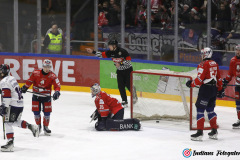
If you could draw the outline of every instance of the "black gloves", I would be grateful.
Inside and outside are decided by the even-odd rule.
[[[0,108],[0,115],[3,116],[7,114],[8,109],[5,105],[1,105]]]
[[[53,95],[53,100],[57,100],[59,98],[60,94],[60,92],[59,91],[55,91],[55,93]]]
[[[22,93],[26,93],[28,89],[25,85],[23,87],[22,85],[21,91]]]
[[[222,82],[223,82],[223,89],[225,89],[226,88],[228,83],[230,82],[228,81],[224,78]]]
[[[225,95],[225,90],[223,89],[217,92],[217,97],[219,98],[223,98]]]
[[[190,88],[191,88],[191,86],[192,80],[188,80],[186,83],[186,86]]]

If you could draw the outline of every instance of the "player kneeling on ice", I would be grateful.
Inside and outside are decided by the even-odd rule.
[[[141,127],[140,121],[137,119],[123,119],[124,115],[124,109],[121,103],[116,99],[112,97],[108,94],[102,91],[101,90],[100,85],[96,83],[91,87],[91,91],[92,97],[96,97],[95,100],[96,110],[91,116],[92,120],[90,121],[94,120],[98,119],[98,120],[95,125],[95,129],[99,131],[113,131],[132,130],[139,130]]]
[[[191,136],[191,140],[202,140],[204,125],[205,117],[204,119],[204,115],[205,109],[207,112],[209,121],[212,129],[210,133],[208,133],[210,139],[217,139],[217,133],[218,135],[217,128],[217,116],[214,110],[216,102],[216,97],[222,98],[224,95],[224,91],[222,88],[222,82],[220,74],[218,65],[215,61],[211,60],[212,54],[213,53],[211,49],[207,47],[201,50],[202,62],[198,65],[197,69],[198,73],[197,78],[192,81],[190,80],[186,83],[187,87],[191,88],[192,87],[200,86],[200,87],[197,100],[195,106],[196,104],[197,110],[197,128],[198,130],[196,134],[192,134]]]
[[[34,125],[30,124],[23,120],[21,120],[21,116],[23,111],[23,99],[22,95],[20,91],[20,88],[15,78],[11,76],[9,76],[10,69],[9,65],[3,64],[1,65],[0,66],[0,90],[2,90],[1,96],[2,102],[0,108],[0,114],[3,118],[3,123],[5,126],[6,131],[6,135],[8,140],[7,144],[3,146],[1,146],[1,151],[7,152],[12,151],[13,151],[14,143],[14,135],[13,126],[22,128],[26,128],[30,129],[34,136],[34,137],[38,137],[39,135],[39,129],[37,125]]]

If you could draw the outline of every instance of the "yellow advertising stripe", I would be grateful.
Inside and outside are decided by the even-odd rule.
[[[155,99],[169,100],[178,101],[182,101],[181,96],[175,95],[160,94],[156,93],[138,92],[138,97],[150,98]],[[84,92],[90,92],[90,87],[74,86],[72,86],[62,85],[61,88],[62,91],[67,91]],[[217,106],[223,106],[232,107],[236,107],[235,102],[235,101],[217,100],[216,103]],[[102,91],[104,91],[109,94],[120,95],[118,89],[112,89],[102,88]],[[127,92],[127,96],[130,96],[130,92],[128,90]],[[23,83],[19,83],[20,86],[22,86],[25,84]],[[187,102],[189,102],[189,97],[186,97]],[[30,88],[32,88],[31,86]]]

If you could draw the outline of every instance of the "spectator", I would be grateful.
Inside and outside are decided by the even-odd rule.
[[[185,24],[189,23],[189,14],[190,10],[189,5],[185,4],[183,6],[183,10],[181,11],[179,15],[180,25],[181,27],[185,28]]]
[[[105,14],[107,19],[108,19],[108,25],[111,26],[115,26],[120,24],[120,20],[119,18],[121,9],[120,9],[119,5],[116,4],[114,0],[110,0],[110,6],[107,14]]]
[[[137,6],[137,0],[126,0],[125,3],[125,21],[126,27],[129,27],[134,25],[136,16],[137,16],[137,12],[139,11],[136,6]]]
[[[161,27],[161,29],[170,29],[172,27],[170,23],[171,22],[171,18],[170,18],[168,13],[167,10],[164,5],[160,5],[160,8],[156,15],[155,15],[153,23],[154,21],[158,27]]]
[[[226,31],[230,31],[231,29],[231,11],[228,5],[225,5],[223,2],[222,4],[221,2],[220,7],[217,14],[217,20],[218,26],[225,30]]]
[[[103,3],[102,10],[99,14],[98,19],[98,26],[100,27],[108,25],[108,19],[106,18],[106,14],[108,14],[108,2],[106,1],[104,2]]]
[[[140,7],[137,17],[137,22],[138,26],[145,27],[146,27],[146,7],[144,5],[140,5],[139,9]]]
[[[189,17],[189,23],[187,27],[188,28],[192,29],[196,31],[204,31],[205,27],[206,27],[206,23],[202,23],[206,21],[205,17],[204,17],[200,14],[199,13],[199,9],[197,7],[193,7],[191,10]]]
[[[60,54],[64,53],[62,51],[63,39],[63,35],[58,31],[58,27],[55,23],[53,26],[52,24],[52,29],[46,36],[43,42],[44,46],[43,49],[46,50],[47,48],[47,52],[51,54]]]

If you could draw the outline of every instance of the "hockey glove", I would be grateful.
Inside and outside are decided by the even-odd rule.
[[[95,55],[100,58],[102,58],[102,53],[100,52],[96,52],[96,54]]]
[[[0,88],[0,93],[1,95],[2,91]]]
[[[219,98],[223,98],[225,95],[225,90],[223,89],[217,92],[217,97]]]
[[[53,95],[53,100],[57,100],[59,98],[60,94],[60,92],[59,91],[55,91],[55,93]]]
[[[0,108],[0,115],[3,116],[7,114],[8,109],[5,105],[1,105]]]
[[[25,85],[23,87],[22,85],[21,91],[22,93],[26,93],[28,89]]]
[[[91,116],[90,115],[91,121],[90,122],[94,121],[98,119],[98,113],[99,115],[97,108]]]
[[[191,86],[192,80],[188,80],[186,83],[186,86],[190,88],[191,88]]]
[[[228,83],[230,82],[228,81],[224,78],[222,82],[223,82],[223,89],[225,89],[226,88]]]

